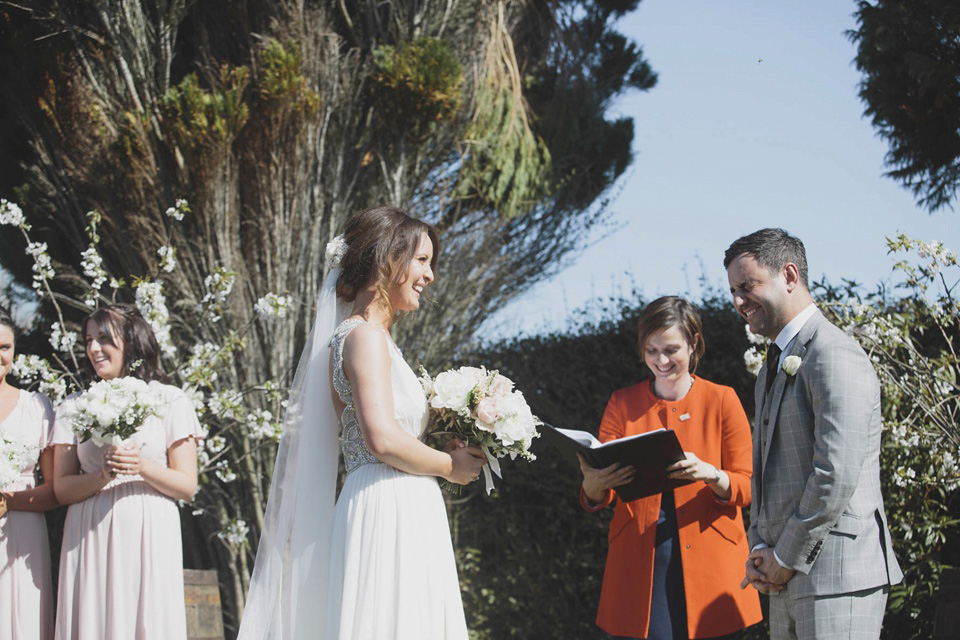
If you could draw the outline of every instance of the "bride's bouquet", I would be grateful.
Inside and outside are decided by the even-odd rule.
[[[445,371],[433,378],[422,368],[420,380],[431,408],[431,421],[435,432],[453,435],[469,445],[479,445],[489,463],[483,467],[487,494],[494,488],[491,471],[502,478],[498,459],[506,456],[534,460],[535,456],[528,450],[532,440],[540,435],[536,427],[542,423],[531,411],[521,392],[516,390],[512,381],[495,370],[489,371],[482,367],[462,367]],[[459,486],[442,480],[441,485],[459,494]]]
[[[67,414],[73,431],[82,442],[92,438],[98,445],[120,445],[134,435],[148,417],[159,415],[161,400],[149,384],[137,378],[128,376],[95,382],[82,394],[74,399]]]
[[[31,447],[20,442],[0,437],[0,489],[16,482],[20,479],[21,471],[37,453],[36,447]]]

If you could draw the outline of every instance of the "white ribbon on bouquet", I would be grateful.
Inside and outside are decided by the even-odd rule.
[[[488,496],[494,488],[493,474],[502,479],[502,474],[498,459],[493,455],[488,446],[481,444],[481,449],[485,456],[488,463],[482,467],[485,480],[485,488]]]

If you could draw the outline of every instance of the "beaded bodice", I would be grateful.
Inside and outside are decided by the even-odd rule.
[[[350,332],[366,320],[359,318],[349,318],[338,326],[330,342],[333,355],[333,386],[345,408],[340,416],[341,432],[341,449],[347,474],[364,464],[381,463],[365,446],[355,411],[352,387],[343,369],[343,350],[345,339]],[[400,427],[415,437],[420,437],[427,425],[428,409],[425,396],[415,375],[403,359],[401,354],[388,335],[387,339],[391,362],[391,380],[395,420]]]

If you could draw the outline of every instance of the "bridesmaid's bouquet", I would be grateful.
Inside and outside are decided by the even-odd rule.
[[[516,390],[512,381],[495,370],[489,371],[482,367],[462,367],[445,371],[433,378],[421,367],[421,380],[431,411],[431,421],[436,433],[453,435],[469,445],[479,445],[489,463],[483,467],[487,494],[494,488],[491,471],[502,478],[498,459],[506,456],[534,460],[536,456],[528,450],[532,440],[540,435],[536,427],[542,423],[531,411],[522,393]],[[459,494],[459,486],[441,480],[442,486]]]
[[[20,479],[21,469],[27,466],[36,453],[36,447],[31,447],[20,442],[0,437],[0,489],[16,482]]]
[[[72,405],[66,413],[73,431],[82,442],[92,438],[98,445],[120,445],[136,433],[148,417],[159,415],[161,400],[148,383],[133,377],[123,377],[95,382],[90,388],[72,401]]]

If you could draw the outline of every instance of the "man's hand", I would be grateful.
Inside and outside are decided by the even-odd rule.
[[[776,559],[772,548],[758,548],[751,552],[746,563],[745,577],[741,584],[741,589],[751,585],[763,594],[777,593],[782,590],[795,573],[792,569],[782,567]]]

